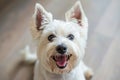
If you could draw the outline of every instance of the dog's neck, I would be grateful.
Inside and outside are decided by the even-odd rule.
[[[81,64],[80,64],[74,69],[70,72],[65,74],[59,74],[51,73],[46,70],[41,66],[39,62],[38,61],[36,65],[35,72],[38,74],[34,76],[34,80],[85,80],[84,75],[82,70],[81,72]]]

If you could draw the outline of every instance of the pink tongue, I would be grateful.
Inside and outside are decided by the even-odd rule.
[[[60,55],[62,56],[58,56],[56,59],[56,64],[61,67],[66,65],[67,61],[66,62],[67,59],[65,55]]]

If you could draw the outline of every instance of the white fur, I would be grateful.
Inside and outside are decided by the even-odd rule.
[[[37,59],[36,53],[31,53],[28,45],[24,48],[25,49],[20,52],[23,56],[24,57],[24,61],[27,61],[25,62],[32,64],[30,63],[35,63],[35,62]]]
[[[66,21],[64,21],[56,20],[52,18],[52,14],[46,11],[41,5],[37,3],[35,8],[34,19],[34,24],[35,24],[31,29],[34,38],[35,34],[40,37],[36,37],[37,43],[37,61],[35,67],[34,76],[34,80],[85,80],[85,73],[90,70],[84,63],[83,60],[85,52],[86,42],[87,38],[87,34],[88,26],[87,19],[86,17],[79,1],[77,1],[75,5],[66,13]],[[67,46],[68,49],[66,53],[64,54],[68,55],[71,54],[70,60],[68,61],[68,65],[63,69],[59,69],[56,65],[55,61],[50,57],[54,55],[59,55],[58,51],[57,53],[56,50],[56,46],[63,43]],[[53,42],[48,41],[48,37],[50,34],[54,34],[55,36]],[[70,34],[73,34],[75,38],[73,41],[70,40],[66,37]],[[26,60],[29,60],[34,58],[31,56],[27,55]],[[36,20],[41,21],[40,24],[42,26],[39,26],[35,23],[38,21]],[[76,10],[78,10],[79,15],[76,15]],[[36,26],[39,27],[40,30],[37,30]],[[40,17],[37,17],[38,14]],[[34,57],[35,60],[36,57]],[[39,10],[39,14],[38,12]],[[38,19],[40,18],[40,20]]]
[[[57,74],[51,73],[47,71],[44,69],[43,68],[43,67],[39,65],[39,62],[37,62],[36,65],[35,73],[34,80],[85,80],[84,71],[85,73],[84,69],[85,70],[84,68],[86,68],[86,72],[88,69],[86,66],[86,64],[85,66],[83,62],[82,62],[74,69],[70,72],[66,74]]]

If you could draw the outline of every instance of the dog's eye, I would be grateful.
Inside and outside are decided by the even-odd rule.
[[[72,34],[70,34],[66,37],[70,40],[73,40],[74,39],[74,35]]]
[[[53,40],[56,36],[53,34],[52,34],[48,36],[48,39],[51,43]]]

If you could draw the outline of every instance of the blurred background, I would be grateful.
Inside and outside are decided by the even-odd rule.
[[[89,21],[88,43],[87,46],[86,51],[86,55],[84,60],[86,64],[92,68],[94,72],[94,76],[92,80],[120,80],[120,0],[81,0],[82,5],[87,16]],[[10,58],[9,60],[8,57],[12,56],[10,55],[16,54],[27,44],[28,44],[35,46],[31,43],[33,43],[30,33],[29,29],[33,13],[34,13],[34,7],[36,2],[40,3],[49,11],[53,13],[54,18],[59,19],[63,19],[64,21],[64,13],[74,4],[76,0],[0,0],[0,65],[4,66],[2,64],[5,60],[5,66],[0,69],[0,74],[4,72],[7,66],[8,67],[13,65],[9,63]],[[28,77],[34,75],[29,72],[32,71],[32,67],[27,66],[23,66],[16,74],[14,80],[32,80],[32,77]],[[1,77],[0,75],[0,80],[4,80]],[[6,74],[3,76],[5,77],[8,75]]]

